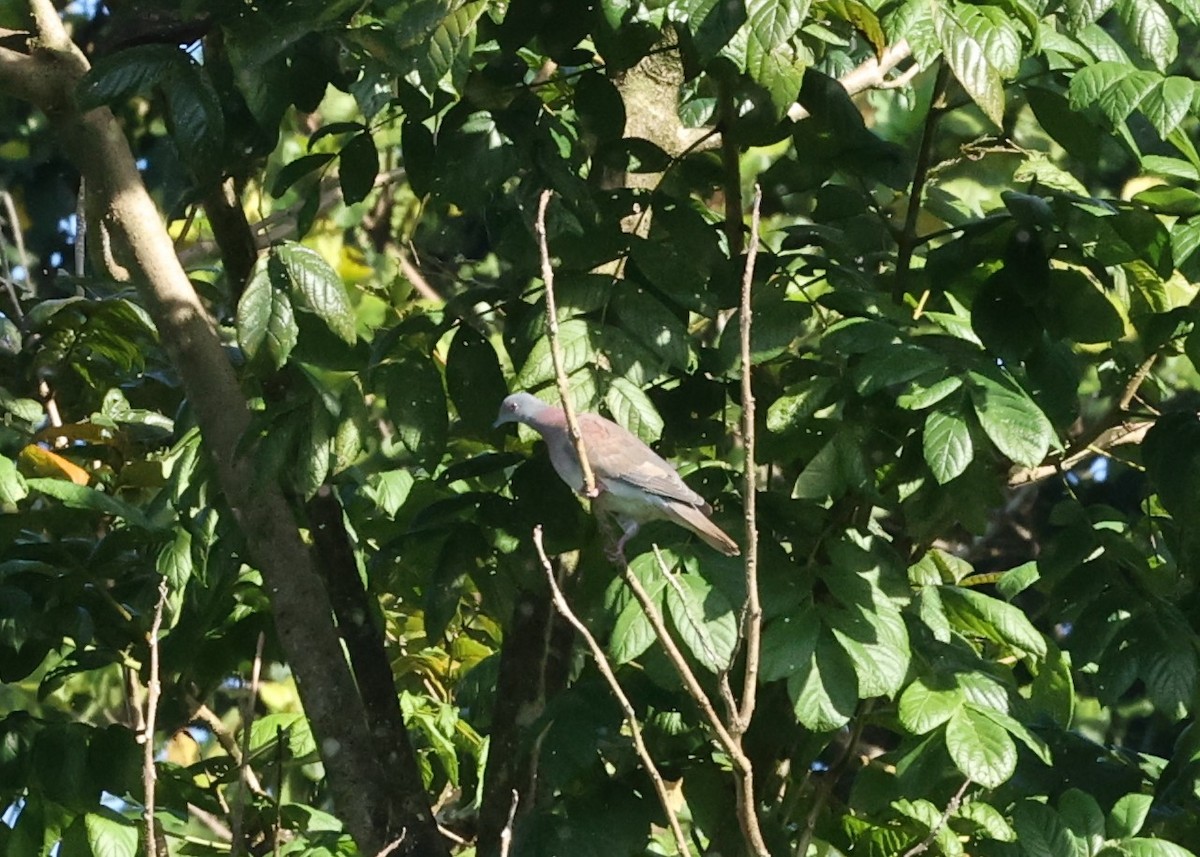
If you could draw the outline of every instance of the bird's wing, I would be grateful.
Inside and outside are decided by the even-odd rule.
[[[596,414],[586,413],[580,415],[580,431],[583,436],[590,463],[598,480],[608,483],[616,482],[625,483],[652,494],[704,509],[709,509],[703,498],[685,484],[674,468],[635,436],[620,426]]]

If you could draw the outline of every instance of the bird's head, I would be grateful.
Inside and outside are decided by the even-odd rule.
[[[508,423],[516,422],[531,423],[541,411],[549,406],[528,392],[519,392],[507,396],[501,404],[499,414],[492,428]]]

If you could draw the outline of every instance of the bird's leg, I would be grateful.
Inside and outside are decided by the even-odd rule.
[[[636,520],[628,519],[623,520],[617,519],[622,528],[622,535],[615,545],[609,553],[609,558],[614,562],[619,562],[624,565],[628,565],[624,553],[624,547],[627,542],[636,535],[639,530],[640,526]]]

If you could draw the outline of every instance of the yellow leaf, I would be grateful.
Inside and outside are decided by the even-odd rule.
[[[87,471],[63,457],[40,446],[30,444],[23,448],[18,457],[18,467],[25,476],[43,477],[70,481],[77,485],[86,486],[89,481],[89,475]]]

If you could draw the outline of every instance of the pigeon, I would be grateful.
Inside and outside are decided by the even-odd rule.
[[[637,534],[640,524],[653,520],[665,519],[691,530],[712,548],[728,556],[740,554],[738,544],[709,519],[712,509],[702,497],[686,485],[673,467],[634,435],[614,422],[594,413],[579,413],[577,420],[585,451],[595,479],[597,494],[593,499],[597,512],[614,516],[623,532],[613,551],[615,557],[623,558],[624,545]],[[547,404],[526,391],[508,395],[503,401],[494,427],[513,422],[523,423],[538,431],[546,442],[553,467],[563,481],[575,492],[585,494],[584,477],[562,408]]]

